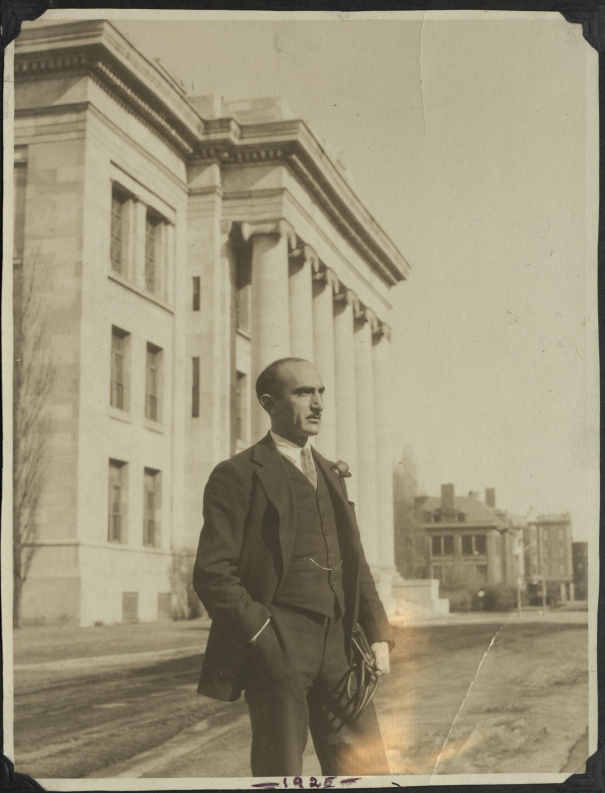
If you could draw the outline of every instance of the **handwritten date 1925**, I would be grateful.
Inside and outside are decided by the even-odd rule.
[[[311,775],[309,782],[308,788],[334,788],[338,784],[345,787],[354,785],[362,777],[341,779],[335,784],[336,776],[330,776],[323,778],[323,781]],[[298,776],[294,776],[291,780],[287,777],[283,778],[282,782],[261,782],[251,785],[255,788],[279,788],[297,787],[301,789],[306,788],[303,779]]]

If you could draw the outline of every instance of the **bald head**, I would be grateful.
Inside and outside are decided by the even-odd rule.
[[[306,360],[298,358],[285,358],[271,363],[260,375],[256,384],[256,390],[260,403],[270,416],[273,432],[303,447],[308,437],[317,435],[320,430],[324,387],[320,376],[313,364]]]

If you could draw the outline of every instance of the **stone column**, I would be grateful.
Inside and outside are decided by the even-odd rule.
[[[392,605],[392,587],[402,581],[396,570],[394,548],[393,472],[393,466],[391,441],[393,429],[392,419],[395,408],[392,396],[390,377],[391,371],[391,330],[389,326],[374,320],[373,329],[373,367],[375,427],[377,455],[376,462],[379,539],[379,553],[381,570],[382,598],[386,609]]]
[[[290,312],[290,355],[308,360],[312,362],[314,357],[313,316],[313,274],[319,270],[319,260],[317,254],[311,246],[306,245],[294,251],[290,258],[289,278]]]
[[[376,445],[372,345],[372,322],[375,317],[369,309],[361,309],[358,304],[355,308],[354,335],[354,361],[356,381],[357,446],[358,466],[358,504],[357,513],[365,554],[378,586],[380,579],[379,528],[377,497]]]
[[[353,477],[345,479],[350,500],[357,503],[359,474],[357,462],[357,424],[355,359],[353,333],[353,305],[358,303],[357,298],[353,292],[348,289],[337,295],[334,310],[335,393],[336,399],[336,457],[347,462]]]
[[[336,396],[334,297],[339,288],[338,279],[332,270],[327,269],[323,272],[315,274],[313,285],[313,325],[314,363],[322,378],[325,389],[323,400],[324,406],[321,430],[315,441],[315,447],[321,454],[334,461],[337,459],[336,426],[337,409]]]
[[[288,249],[294,249],[296,241],[294,231],[288,222],[283,220],[242,223],[242,236],[245,241],[252,239],[252,273],[251,280],[252,300],[251,337],[252,341],[251,360],[252,393],[257,376],[270,362],[290,355],[289,278]],[[266,413],[254,397],[251,408],[252,443],[256,442],[267,432],[270,423]]]
[[[219,363],[213,385],[213,458],[219,461],[229,457],[231,450],[231,406],[233,383],[235,376],[235,359],[234,350],[235,344],[234,311],[232,305],[231,282],[231,268],[234,255],[230,242],[232,222],[223,218],[220,222],[219,254],[214,285],[214,313],[215,317],[213,337],[213,356]]]

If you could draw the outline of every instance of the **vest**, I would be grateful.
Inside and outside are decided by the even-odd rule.
[[[342,579],[342,566],[335,514],[327,484],[320,470],[316,467],[318,484],[316,491],[307,478],[292,462],[284,458],[294,489],[297,517],[297,530],[291,562],[284,580],[274,599],[276,603],[310,610],[326,616],[334,615],[334,598],[337,598],[340,609],[344,615],[345,600]]]

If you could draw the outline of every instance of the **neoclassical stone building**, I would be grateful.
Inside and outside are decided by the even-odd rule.
[[[353,473],[349,487],[357,512],[368,559],[387,607],[395,607],[392,487],[390,290],[407,277],[408,263],[351,188],[344,172],[302,120],[291,118],[277,99],[221,102],[211,97],[188,97],[166,68],[134,49],[109,22],[88,21],[29,27],[15,42],[15,268],[25,276],[32,271],[56,376],[49,402],[52,459],[41,500],[36,551],[23,597],[26,620],[72,620],[82,625],[131,619],[152,620],[168,614],[171,588],[169,572],[173,550],[194,549],[200,532],[204,483],[215,464],[258,440],[268,429],[268,420],[253,395],[256,375],[270,361],[289,354],[314,360],[326,386],[323,429],[315,444],[328,458],[347,460]]]

